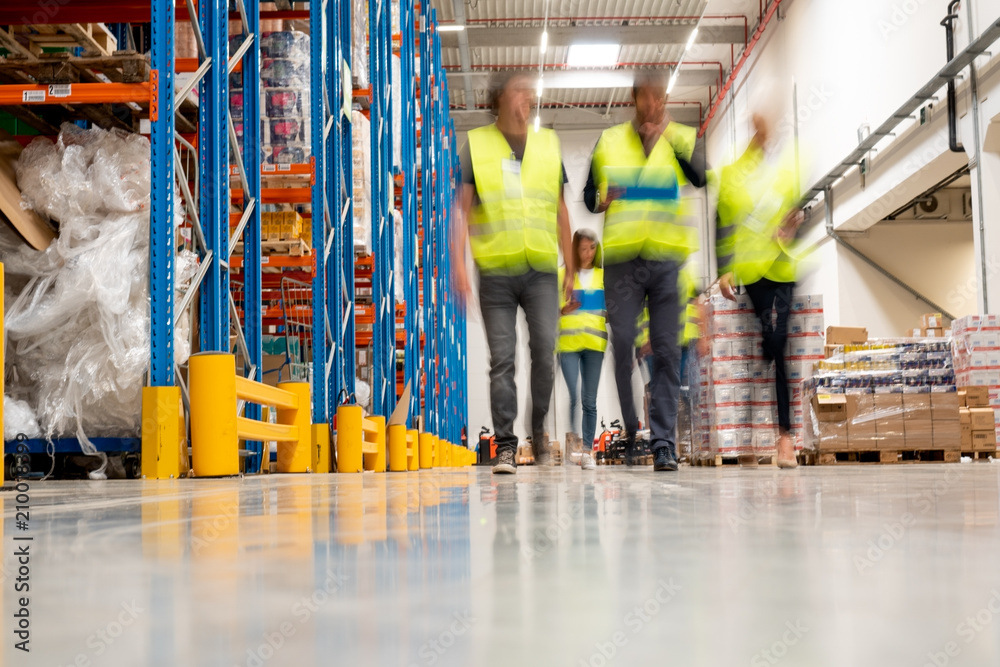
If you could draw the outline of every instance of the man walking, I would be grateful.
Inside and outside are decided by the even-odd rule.
[[[557,134],[549,129],[528,129],[534,91],[531,78],[523,73],[501,72],[490,81],[490,97],[497,122],[471,131],[460,155],[463,183],[459,196],[455,241],[452,252],[455,288],[462,299],[472,291],[465,263],[466,242],[470,243],[479,278],[479,300],[490,353],[490,402],[497,453],[493,473],[515,473],[517,440],[512,427],[517,414],[517,390],[515,380],[516,329],[518,306],[524,310],[528,326],[531,367],[531,431],[536,464],[545,465],[550,459],[544,425],[554,384],[554,348],[559,315],[558,254],[562,247],[566,268],[563,290],[569,301],[575,277],[568,212],[563,199],[563,185],[566,181]]]
[[[592,212],[604,212],[605,293],[615,361],[615,375],[627,438],[626,461],[630,465],[638,424],[631,383],[636,324],[645,300],[649,311],[649,334],[653,363],[650,413],[651,447],[654,453],[654,471],[676,471],[676,431],[680,359],[679,332],[682,310],[687,304],[687,295],[678,294],[679,270],[698,245],[697,230],[680,197],[680,188],[687,184],[705,187],[705,163],[695,155],[696,129],[670,121],[666,111],[666,87],[663,72],[645,71],[639,74],[633,85],[634,119],[604,131],[595,149],[584,199]]]

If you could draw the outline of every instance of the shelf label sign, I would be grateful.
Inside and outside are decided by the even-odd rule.
[[[25,90],[22,94],[22,103],[38,103],[45,102],[47,98],[45,90]]]
[[[48,86],[48,95],[52,97],[62,98],[63,97],[69,97],[72,93],[72,84],[52,84]]]

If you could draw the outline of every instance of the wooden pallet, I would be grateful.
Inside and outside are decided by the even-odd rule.
[[[634,458],[633,463],[634,466],[645,466],[653,464],[653,455],[646,455],[644,456],[638,456]],[[598,465],[617,466],[621,466],[625,465],[624,459],[602,459],[597,461]]]
[[[823,451],[811,454],[805,460],[799,459],[805,465],[860,465],[883,464],[934,463],[956,463],[960,461],[961,452],[957,450],[940,449],[908,450],[899,450]]]
[[[108,56],[118,49],[117,39],[103,23],[77,23],[75,24],[47,24],[11,25],[0,31],[0,46],[16,57],[29,58],[42,55],[45,48],[65,48],[70,49],[81,48],[86,56]]]
[[[278,255],[298,257],[311,254],[311,248],[308,243],[300,239],[292,240],[268,240],[261,243],[262,254],[270,256]],[[243,242],[238,242],[233,253],[243,253]]]
[[[968,457],[974,462],[990,462],[990,460],[998,458],[996,451],[981,451],[977,452],[962,452],[961,455],[963,458]]]
[[[740,461],[739,457],[733,456],[726,456],[719,454],[714,455],[708,455],[696,456],[691,459],[691,465],[699,467],[709,467],[740,466]],[[758,466],[777,466],[777,461],[776,455],[758,455],[757,460]]]

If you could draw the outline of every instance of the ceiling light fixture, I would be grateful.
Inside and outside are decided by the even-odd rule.
[[[677,68],[670,77],[666,91],[668,95],[671,94],[672,90],[676,84],[679,74],[679,68]]]
[[[447,24],[443,25],[439,24],[437,28],[438,32],[457,32],[464,31],[467,27],[463,24]]]
[[[621,48],[620,44],[574,44],[569,47],[566,66],[573,68],[610,68],[617,64]]]
[[[540,100],[542,98],[544,89],[544,84],[542,76],[539,76],[537,84],[537,96]]]
[[[547,51],[548,41],[548,35],[547,30],[543,30],[542,34],[541,39],[540,51],[542,55],[545,55]]]
[[[698,27],[696,26],[690,35],[685,47],[685,51],[691,49],[695,41],[698,34]]]
[[[540,128],[540,115],[536,115],[534,119],[534,132],[538,132]]]

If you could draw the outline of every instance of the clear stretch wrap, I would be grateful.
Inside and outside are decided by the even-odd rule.
[[[368,2],[364,0],[353,0],[351,4],[352,14],[352,54],[351,69],[354,80],[359,88],[366,88],[369,84],[368,66]]]
[[[354,245],[356,250],[362,250],[367,253],[371,253],[371,164],[370,121],[360,111],[352,111],[352,126],[353,187]]]
[[[25,402],[34,411],[41,434],[46,437],[77,436],[85,453],[97,453],[88,437],[115,437],[138,436],[141,424],[141,393],[149,363],[149,253],[150,149],[148,140],[138,135],[95,129],[87,130],[65,123],[56,143],[38,138],[26,148],[16,166],[24,206],[59,223],[59,236],[45,252],[35,252],[7,234],[0,235],[0,249],[11,289],[6,306],[8,394]],[[189,282],[196,268],[196,259],[186,254],[178,258],[176,280]],[[178,332],[177,362],[183,362],[191,350],[183,331],[191,328],[184,316]],[[174,227],[183,220],[183,205],[176,201]],[[31,426],[25,414],[22,423]],[[103,469],[91,475],[103,476]]]
[[[399,56],[393,55],[391,61],[391,78],[392,132],[393,164],[402,168],[402,106],[401,65]]]

